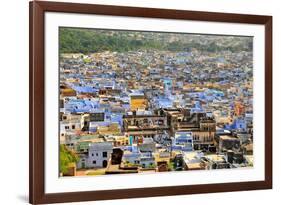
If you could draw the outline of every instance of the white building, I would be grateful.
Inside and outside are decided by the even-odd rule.
[[[143,152],[145,153],[141,153],[140,162],[140,166],[141,164],[142,168],[154,168],[156,166],[155,159],[152,153],[150,152]]]
[[[125,151],[124,152],[124,153],[122,157],[122,161],[125,163],[138,164],[140,164],[140,160],[141,154],[140,152],[133,151],[135,152]]]
[[[113,151],[113,146],[112,142],[101,142],[97,143],[93,143],[89,148],[88,156],[88,160],[87,167],[90,168],[96,168],[107,167],[108,163],[109,160]]]
[[[80,122],[70,121],[61,121],[60,124],[60,136],[62,136],[62,138],[65,134],[69,133],[72,133],[78,130],[81,130],[81,127]]]
[[[180,131],[175,133],[175,136],[173,140],[173,144],[172,149],[175,150],[189,151],[193,151],[193,140],[192,133],[190,132],[186,132]]]

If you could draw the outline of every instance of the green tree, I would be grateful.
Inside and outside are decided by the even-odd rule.
[[[70,150],[64,145],[60,145],[60,172],[64,174],[67,173],[69,164],[71,163],[75,163],[78,162],[79,158],[74,152]]]

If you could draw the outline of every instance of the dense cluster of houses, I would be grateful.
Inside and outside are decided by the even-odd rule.
[[[123,53],[115,52],[103,52],[86,55],[80,54],[62,54],[60,62],[60,142],[79,156],[79,160],[76,164],[74,170],[100,170],[102,174],[133,173],[149,171],[159,172],[181,170],[202,170],[247,167],[253,166],[253,109],[252,52],[239,52],[223,51],[211,53],[194,50],[188,52],[152,51],[143,50]]]

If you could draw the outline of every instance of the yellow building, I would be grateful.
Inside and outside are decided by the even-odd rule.
[[[64,88],[60,88],[60,93],[61,97],[67,97],[76,96],[77,92],[76,94],[76,91],[71,88],[62,87]]]
[[[118,123],[112,123],[108,126],[98,126],[97,130],[97,134],[98,133],[102,135],[111,134],[120,134],[121,132],[120,125],[119,127]]]
[[[170,162],[171,156],[170,152],[169,152],[162,150],[158,150],[159,152],[154,153],[155,161],[156,163],[161,162],[166,162],[168,165]]]
[[[114,146],[122,146],[129,145],[129,137],[125,135],[120,135],[118,136],[114,136]]]
[[[147,100],[144,95],[145,94],[131,94],[130,97],[130,109],[133,111],[135,111],[139,109],[145,109],[147,108],[147,104],[148,104]]]

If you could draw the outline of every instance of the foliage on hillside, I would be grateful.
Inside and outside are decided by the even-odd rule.
[[[59,36],[60,44],[60,53],[85,53],[83,54],[106,51],[127,52],[127,51],[146,50],[150,49],[157,50],[180,51],[189,51],[194,48],[201,51],[214,52],[216,51],[229,50],[233,52],[240,51],[248,51],[252,50],[252,38],[234,37],[235,41],[228,37],[219,37],[207,35],[203,36],[197,35],[166,34],[162,33],[144,32],[115,31],[88,29],[66,28],[60,28]],[[226,45],[217,44],[219,38],[229,39]],[[204,39],[209,39],[207,44],[203,43]],[[176,36],[176,40],[170,41],[173,36]]]

